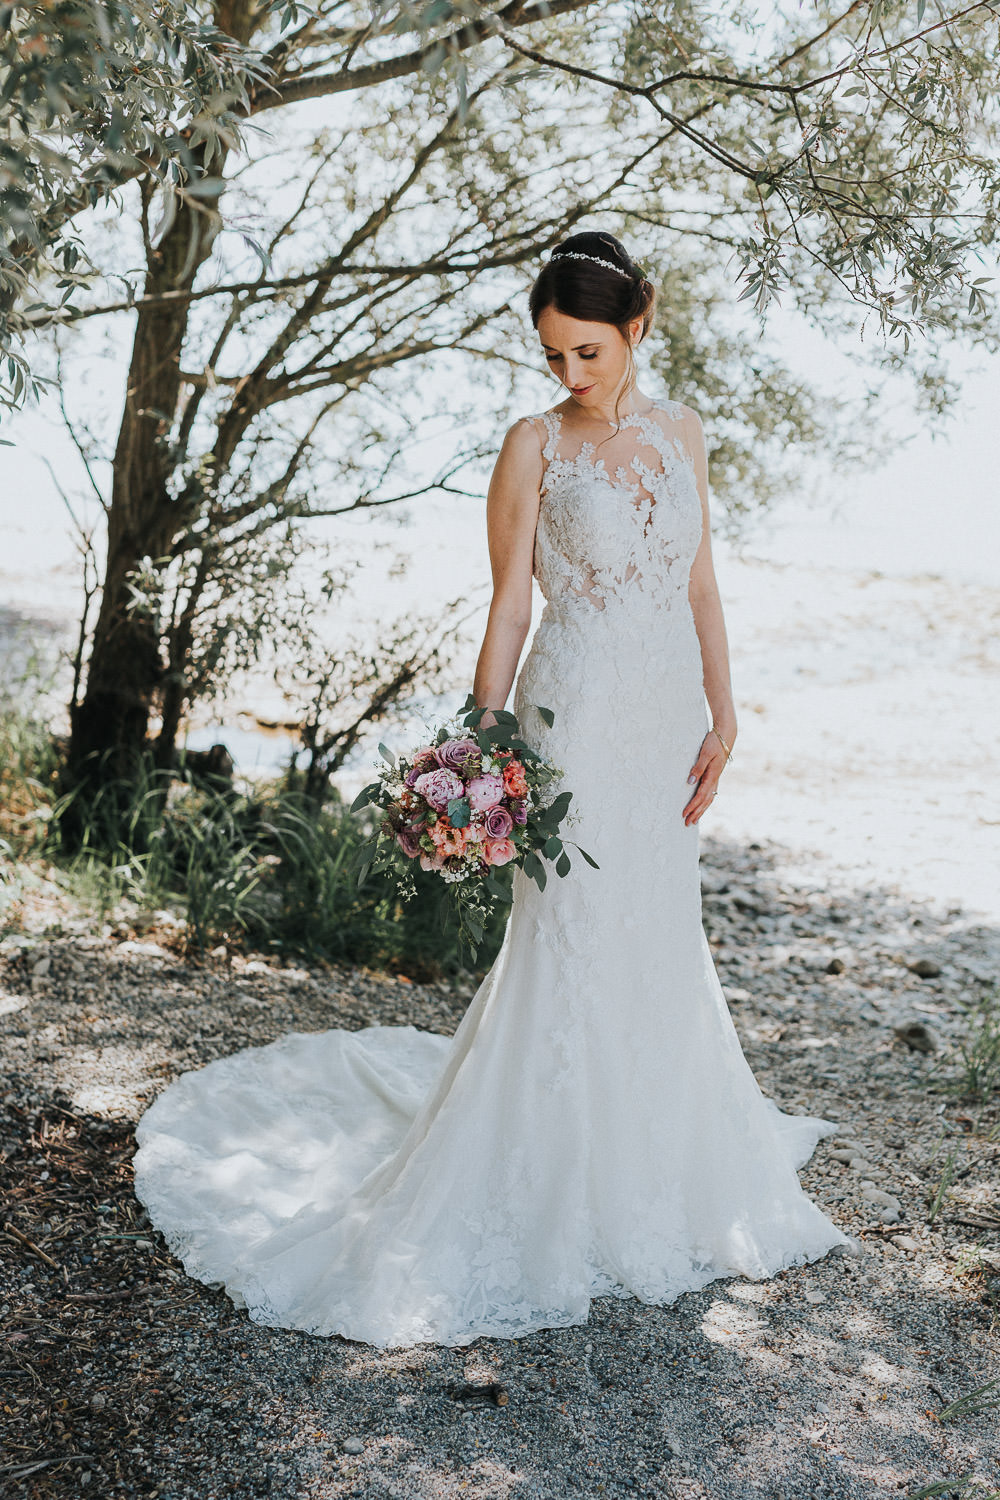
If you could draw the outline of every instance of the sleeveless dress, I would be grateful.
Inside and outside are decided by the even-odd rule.
[[[601,448],[562,431],[558,412],[531,418],[545,447],[533,568],[547,602],[515,685],[514,706],[525,733],[562,771],[579,821],[566,832],[599,861],[597,871],[576,855],[567,877],[551,875],[543,892],[516,869],[513,906],[501,949],[452,1038],[404,1025],[290,1034],[180,1075],[147,1108],[136,1129],[135,1191],[188,1274],[224,1290],[257,1323],[345,1337],[382,1348],[434,1343],[450,1346],[586,1322],[592,1297],[610,1294],[663,1305],[722,1276],[763,1279],[853,1242],[806,1196],[796,1173],[837,1122],[782,1112],[760,1089],[740,1046],[702,927],[697,824],[685,827],[681,811],[693,791],[686,779],[709,725],[687,580],[703,526],[689,445],[691,409],[665,398],[630,416]],[[551,729],[535,705],[553,710]]]

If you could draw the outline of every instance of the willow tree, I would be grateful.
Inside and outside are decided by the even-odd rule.
[[[130,318],[132,349],[107,496],[107,562],[80,695],[72,707],[69,778],[81,778],[99,755],[125,775],[150,748],[168,764],[181,714],[214,663],[245,638],[247,580],[259,605],[303,522],[416,499],[421,492],[473,489],[534,351],[525,329],[524,293],[545,251],[574,229],[610,224],[635,246],[662,291],[662,319],[651,359],[672,393],[694,391],[710,432],[715,490],[735,511],[789,485],[804,457],[822,450],[838,466],[871,458],[862,416],[876,396],[878,372],[906,362],[927,405],[948,404],[939,351],[956,336],[997,347],[997,326],[981,264],[996,239],[998,50],[996,5],[819,4],[770,13],[763,29],[737,5],[540,3],[347,6],[323,0],[286,29],[268,6],[233,0],[211,11],[212,25],[258,58],[240,104],[241,137],[205,123],[185,135],[185,161],[172,173],[138,169],[118,196],[114,234],[94,228],[110,271],[124,231],[143,264],[124,299],[95,282],[90,305],[61,319]],[[878,337],[859,343],[859,397],[839,409],[789,374],[733,312],[740,301],[761,320],[779,295],[829,333],[874,324]],[[412,479],[413,445],[432,437],[437,451],[429,479]]]

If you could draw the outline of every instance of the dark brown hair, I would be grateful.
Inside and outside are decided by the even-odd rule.
[[[657,297],[656,288],[614,235],[601,232],[583,232],[571,236],[554,247],[548,260],[537,277],[529,294],[529,309],[533,327],[537,329],[540,314],[549,306],[566,315],[584,321],[608,323],[618,328],[627,344],[630,364],[629,376],[616,402],[615,421],[619,420],[619,404],[635,385],[635,366],[627,325],[641,316],[643,325],[640,340],[646,337],[654,321]],[[595,261],[607,262],[606,269]]]

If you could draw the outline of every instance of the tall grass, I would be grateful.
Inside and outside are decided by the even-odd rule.
[[[58,758],[45,728],[8,702],[0,705],[0,840],[0,875],[39,860],[57,868],[62,883],[103,923],[126,905],[148,913],[166,907],[184,919],[186,947],[197,952],[222,944],[388,968],[422,980],[458,973],[467,967],[442,882],[428,875],[414,899],[403,903],[385,879],[370,874],[359,890],[351,867],[360,844],[371,832],[372,809],[353,815],[337,795],[320,810],[282,780],[239,786],[197,784],[183,771],[170,775],[146,763],[129,782],[109,775],[93,776],[84,790],[57,795]],[[488,966],[500,947],[507,910],[503,909],[479,950],[478,969]],[[64,826],[72,826],[71,846],[59,837]]]

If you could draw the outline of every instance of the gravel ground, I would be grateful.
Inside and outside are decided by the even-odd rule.
[[[981,1108],[946,1091],[967,1007],[1000,977],[1000,932],[951,909],[913,902],[896,890],[835,886],[822,864],[773,845],[738,846],[703,837],[705,921],[741,1041],[763,1089],[784,1108],[842,1121],[799,1174],[806,1189],[862,1247],[760,1282],[727,1277],[662,1309],[612,1297],[595,1300],[587,1325],[469,1347],[393,1351],[254,1325],[225,1296],[185,1277],[131,1192],[133,1126],[147,1103],[177,1073],[290,1031],[402,1022],[451,1033],[472,994],[470,985],[421,985],[360,969],[294,966],[218,952],[202,965],[178,957],[175,927],[88,929],[42,890],[27,904],[24,931],[0,943],[0,1005],[4,1076],[0,1164],[5,1192],[0,1311],[7,1344],[0,1373],[0,1492],[27,1497],[156,1496],[163,1500],[474,1497],[659,1496],[690,1500],[842,1500],[893,1495],[1000,1496],[1000,1107]]]

